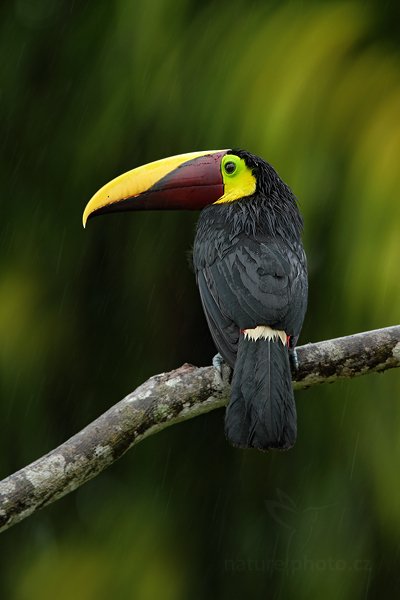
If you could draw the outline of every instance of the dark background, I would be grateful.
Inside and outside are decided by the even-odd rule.
[[[0,7],[1,220],[0,225],[0,476],[6,476],[64,441],[151,375],[189,362],[205,366],[215,354],[188,261],[197,215],[193,213],[116,214],[91,222],[84,232],[80,219],[86,202],[102,184],[123,171],[158,158],[187,151],[236,147],[246,148],[270,161],[299,198],[306,225],[304,240],[309,259],[310,301],[301,341],[305,343],[394,324],[399,321],[400,46],[396,2],[263,2],[172,0],[77,2],[58,0],[15,0]],[[232,449],[224,439],[222,409],[151,436],[95,480],[0,536],[0,598],[15,600],[56,600],[251,598],[374,598],[399,592],[400,484],[400,378],[395,371],[297,393],[299,442],[291,452],[266,454]]]

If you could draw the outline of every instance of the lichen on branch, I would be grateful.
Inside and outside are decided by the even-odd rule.
[[[130,394],[78,433],[49,453],[0,482],[0,531],[7,529],[41,508],[69,493],[97,475],[123,455],[133,445],[167,427],[223,406],[228,402],[230,388],[227,380],[221,378],[215,367],[198,367],[185,364],[174,371],[153,376]],[[302,346],[297,349],[299,364],[298,370],[292,374],[294,389],[303,389],[315,385],[387,370],[400,366],[400,325]]]

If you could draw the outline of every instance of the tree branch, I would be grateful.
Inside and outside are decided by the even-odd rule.
[[[7,529],[39,509],[69,493],[97,475],[123,455],[128,449],[146,437],[174,424],[207,412],[225,405],[229,397],[229,385],[222,381],[214,367],[196,367],[186,364],[178,369],[152,377],[97,419],[57,448],[0,482],[0,531]],[[302,389],[314,385],[386,370],[400,366],[400,325],[298,347],[299,369],[293,376],[295,389]]]

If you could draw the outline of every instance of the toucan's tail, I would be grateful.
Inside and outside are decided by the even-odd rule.
[[[294,445],[297,431],[296,418],[296,408],[293,394],[288,349],[284,332],[277,332],[267,327],[259,327],[240,334],[238,352],[233,376],[231,398],[225,415],[225,431],[227,437],[233,445],[241,447],[254,447],[260,449],[287,449]],[[257,335],[250,334],[257,331]]]

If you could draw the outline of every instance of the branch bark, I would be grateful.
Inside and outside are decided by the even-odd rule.
[[[185,364],[174,371],[153,376],[134,391],[78,433],[49,453],[0,482],[0,531],[7,529],[36,511],[74,490],[95,476],[118,459],[130,448],[143,439],[171,425],[224,406],[229,398],[229,383],[222,381],[214,367],[198,367]],[[299,369],[293,375],[294,389],[303,389],[315,385],[386,370],[400,366],[400,325],[302,346],[298,348]]]

